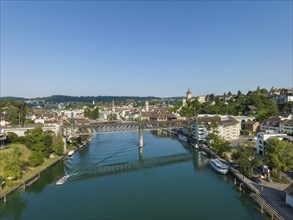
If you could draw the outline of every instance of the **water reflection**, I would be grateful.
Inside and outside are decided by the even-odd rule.
[[[18,190],[18,192],[11,194],[7,197],[7,201],[5,202],[1,202],[0,205],[0,219],[5,218],[21,219],[22,214],[26,208],[27,204],[25,200],[21,197],[21,194]]]
[[[64,175],[64,164],[61,162],[57,162],[57,164],[56,165],[51,167],[51,169],[48,169],[47,172],[45,172],[41,173],[40,177],[35,183],[30,186],[26,187],[26,192],[31,193],[40,194],[48,185],[55,184],[55,183],[60,177]]]

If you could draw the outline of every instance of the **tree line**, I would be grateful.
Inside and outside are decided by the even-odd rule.
[[[206,96],[206,102],[201,104],[197,99],[191,101],[187,101],[187,105],[183,106],[180,112],[180,115],[186,117],[192,117],[198,114],[219,114],[242,115],[255,116],[258,121],[262,121],[270,117],[279,113],[279,109],[278,106],[273,98],[267,98],[267,89],[258,89],[258,90],[249,92],[245,95],[240,92],[239,90],[237,94],[228,93],[227,95],[225,92],[223,96],[216,96],[212,94]],[[256,106],[256,111],[251,111],[247,106]],[[284,105],[280,106],[280,110],[285,110],[290,103],[285,106]]]

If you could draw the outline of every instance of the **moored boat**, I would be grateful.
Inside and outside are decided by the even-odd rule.
[[[63,185],[67,180],[69,176],[67,175],[64,176],[57,181],[56,184],[57,185]]]
[[[210,163],[213,168],[214,169],[220,173],[222,174],[226,174],[228,171],[228,166],[221,162],[217,159],[212,159],[210,162]]]
[[[75,151],[74,150],[70,150],[68,153],[68,156],[72,156],[73,155]]]
[[[205,151],[201,150],[200,152],[203,156],[207,156],[207,153]]]
[[[181,134],[178,134],[178,138],[180,141],[187,142],[187,137]]]

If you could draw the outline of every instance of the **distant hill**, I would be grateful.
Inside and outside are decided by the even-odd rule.
[[[152,96],[147,97],[127,96],[79,96],[81,97],[73,96],[54,95],[52,96],[43,98],[39,98],[44,100],[47,102],[53,103],[68,102],[94,102],[92,101],[99,102],[111,102],[112,100],[119,101],[119,102],[122,101],[130,100],[139,101],[157,99],[161,99],[157,97],[150,97]]]
[[[18,101],[23,100],[44,100],[45,102],[52,103],[71,102],[82,102],[89,103],[94,101],[97,102],[110,102],[113,100],[118,101],[118,102],[130,100],[137,101],[152,100],[156,99],[158,100],[162,98],[150,96],[145,97],[131,96],[79,96],[81,97],[75,96],[56,95],[52,95],[54,96],[44,97],[33,98],[29,99],[20,97],[1,97],[0,100],[14,100]]]
[[[8,96],[6,97],[0,97],[0,100],[9,100],[20,101],[29,100],[26,98],[20,97],[16,97]]]

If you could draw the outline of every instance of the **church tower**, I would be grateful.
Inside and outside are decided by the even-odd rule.
[[[145,104],[145,111],[148,112],[149,110],[149,103],[146,99]]]
[[[112,112],[115,113],[115,107],[114,100],[113,98],[112,105]]]
[[[186,99],[187,101],[191,99],[192,99],[192,93],[190,89],[191,88],[189,88],[186,94]]]

